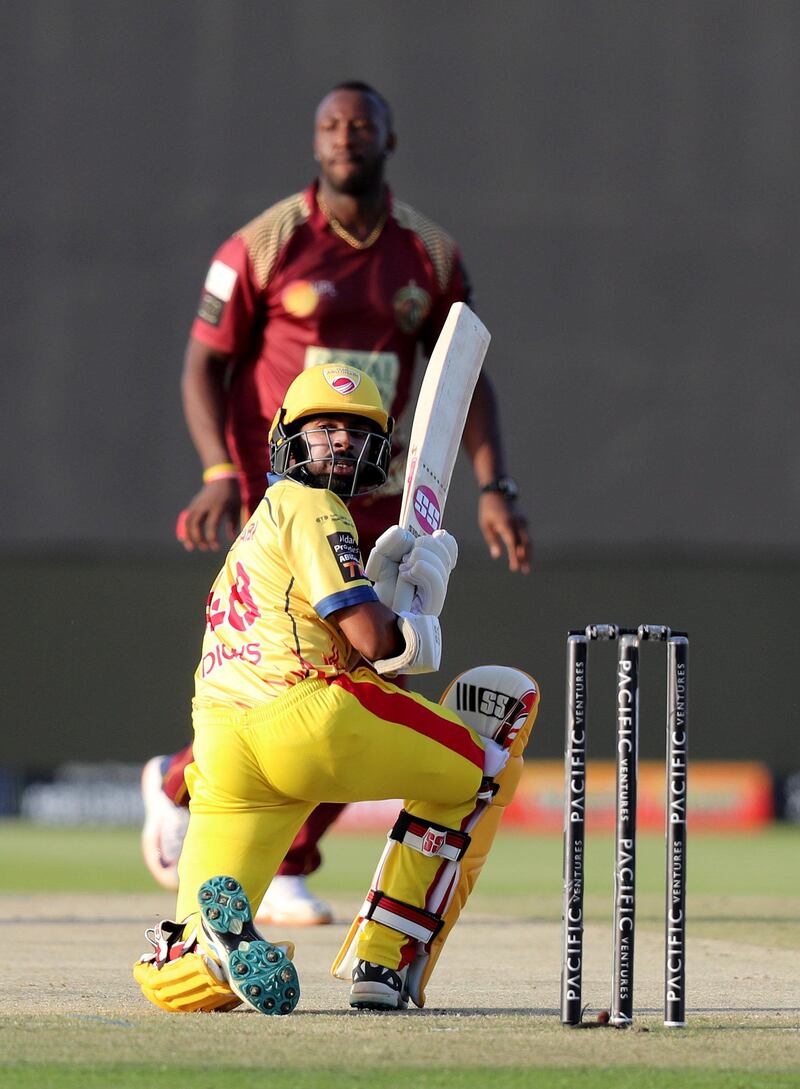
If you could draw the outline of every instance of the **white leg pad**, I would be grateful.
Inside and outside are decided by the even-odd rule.
[[[538,712],[539,686],[531,677],[519,670],[501,666],[484,666],[469,670],[457,677],[445,692],[440,703],[458,713],[464,722],[485,738],[484,782],[478,795],[475,808],[461,828],[472,837],[463,858],[445,863],[440,869],[437,881],[427,892],[425,911],[443,918],[443,924],[431,941],[417,941],[416,956],[407,968],[406,991],[416,1006],[423,1007],[425,1000],[425,988],[448,934],[458,917],[477,880],[500,822],[503,810],[513,796],[522,770],[522,755]],[[358,939],[366,920],[363,910],[355,920],[331,969],[334,977],[349,981],[355,964]],[[389,838],[380,859],[371,886],[372,891],[381,889],[381,877],[386,858],[397,842]]]

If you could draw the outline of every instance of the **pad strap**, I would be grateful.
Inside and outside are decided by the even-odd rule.
[[[483,775],[480,787],[476,797],[478,802],[491,802],[494,797],[497,793],[499,789],[499,785],[492,776]]]
[[[393,827],[389,833],[389,838],[417,851],[427,857],[438,857],[455,862],[463,858],[472,837],[467,833],[452,829],[438,823],[410,815],[406,810],[402,809]]]
[[[380,890],[370,889],[359,913],[362,919],[374,921],[424,943],[431,941],[439,932],[443,924],[442,916],[390,897]]]

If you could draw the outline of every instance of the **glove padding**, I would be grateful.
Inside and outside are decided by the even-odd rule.
[[[368,578],[373,582],[375,591],[380,601],[388,608],[392,608],[398,576],[400,561],[413,550],[415,541],[414,534],[398,525],[393,525],[378,537],[366,563],[365,572]]]
[[[446,598],[449,576],[457,561],[458,549],[455,537],[443,530],[437,530],[430,536],[425,536],[415,539],[411,552],[402,559],[398,569],[400,580],[414,586],[414,594],[409,612],[439,617]],[[399,614],[397,595],[396,589],[393,607]]]
[[[440,665],[442,646],[441,631],[438,619],[434,616],[422,614],[401,613],[398,618],[398,625],[406,644],[404,650],[394,658],[375,661],[373,665],[378,674],[418,674],[437,671]]]

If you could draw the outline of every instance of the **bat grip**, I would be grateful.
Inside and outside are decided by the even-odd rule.
[[[415,591],[415,586],[400,575],[397,580],[392,606],[393,611],[397,614],[410,611]]]

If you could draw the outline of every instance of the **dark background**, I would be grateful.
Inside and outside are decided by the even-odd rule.
[[[562,742],[564,633],[589,621],[660,622],[688,628],[692,637],[692,750],[695,757],[763,759],[779,771],[800,767],[800,709],[794,663],[800,583],[800,488],[798,347],[800,7],[781,3],[416,2],[258,2],[33,0],[25,5],[2,4],[3,130],[3,404],[0,547],[3,573],[3,763],[43,769],[68,758],[141,760],[187,739],[191,677],[200,645],[203,603],[217,561],[183,555],[172,539],[175,514],[198,487],[199,468],[182,420],[178,388],[182,352],[208,261],[220,241],[261,210],[312,179],[312,111],[332,83],[355,77],[373,82],[393,103],[400,145],[389,169],[393,189],[457,236],[475,282],[478,310],[494,335],[487,366],[499,390],[511,472],[519,478],[536,545],[537,566],[530,578],[510,577],[488,559],[475,526],[475,489],[466,464],[458,468],[447,517],[463,548],[445,615],[446,656],[442,674],[419,686],[434,695],[458,668],[495,659],[530,669],[545,690],[534,755],[557,756]],[[644,754],[660,751],[661,651],[646,646]],[[609,654],[597,648],[598,719],[605,714]]]

